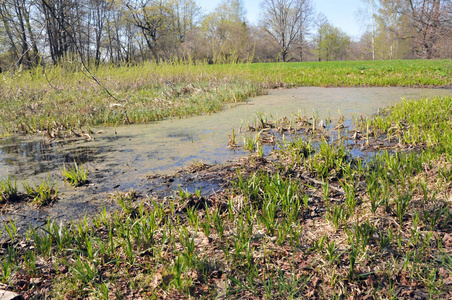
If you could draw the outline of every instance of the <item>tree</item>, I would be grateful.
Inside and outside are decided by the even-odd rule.
[[[172,21],[172,27],[175,29],[174,34],[176,35],[176,39],[181,43],[185,41],[186,36],[189,32],[195,28],[200,25],[201,13],[201,9],[194,0],[174,0],[170,2],[170,8],[174,11]]]
[[[101,59],[101,48],[105,30],[105,26],[109,11],[112,9],[113,2],[105,0],[89,0],[88,21],[88,27],[93,28],[94,34],[94,53],[95,57],[94,60],[97,67],[100,63]],[[90,36],[88,33],[88,62],[90,61],[89,57],[90,49]],[[87,31],[90,33],[90,30]]]
[[[452,39],[452,0],[380,0],[381,8],[380,14],[383,19],[396,16],[398,22],[388,28],[395,33],[399,39],[405,40],[409,39],[413,41],[414,45],[414,52],[420,57],[427,59],[434,58],[438,45],[443,39]]]
[[[366,4],[366,8],[363,10],[359,9],[359,14],[362,17],[363,21],[368,24],[369,29],[366,31],[370,32],[370,45],[372,60],[376,60],[376,51],[375,47],[376,37],[376,29],[378,5],[378,0],[360,0]],[[367,23],[367,21],[365,20],[369,20],[370,18],[370,24]]]
[[[213,62],[234,62],[240,60],[245,60],[249,59],[252,46],[249,27],[245,19],[246,12],[242,0],[224,0],[216,7],[215,11],[205,16],[201,26],[201,30],[197,33],[204,39],[204,43],[209,49],[207,58]]]
[[[19,65],[24,65],[28,67],[39,60],[38,55],[39,55],[37,45],[32,28],[30,18],[30,12],[32,4],[30,0],[5,0],[0,2],[0,17],[2,22],[4,33],[6,34],[13,56],[14,61]]]
[[[85,20],[86,11],[83,2],[72,0],[41,0],[39,3],[39,8],[45,25],[47,37],[47,41],[50,51],[51,58],[55,65],[63,59],[68,57],[79,56],[80,59],[83,59],[83,54],[87,52],[87,45],[86,32],[89,30],[86,25]]]
[[[299,41],[303,41],[304,36],[308,33],[311,19],[314,15],[314,9],[311,0],[263,0],[261,5],[263,12],[260,22],[263,29],[279,44],[282,61],[287,61],[289,53],[294,42]]]
[[[149,49],[152,53],[154,58],[158,60],[157,45],[159,40],[172,30],[169,22],[172,17],[172,12],[169,6],[161,0],[141,0],[137,1],[125,1],[124,4],[128,11],[130,16],[129,21],[139,28],[142,35]]]
[[[345,33],[338,28],[326,22],[319,26],[318,32],[316,37],[316,41],[319,61],[326,60],[324,61],[346,60],[348,53],[351,43],[350,37]]]
[[[243,0],[222,0],[215,10],[216,17],[217,17],[220,23],[242,23],[247,21],[245,19],[246,11],[244,7]]]
[[[201,9],[197,5],[194,0],[127,0],[123,2],[127,21],[139,29],[141,37],[136,37],[139,45],[143,39],[154,59],[169,59],[174,56],[179,54],[181,48],[181,44],[185,42],[186,37],[189,32],[198,26],[201,13]]]
[[[452,19],[451,1],[445,0],[408,0],[406,4],[405,12],[411,20],[411,24],[415,30],[415,40],[420,49],[420,53],[421,57],[428,59],[432,58],[436,49],[437,43],[441,38],[448,36],[450,38]]]

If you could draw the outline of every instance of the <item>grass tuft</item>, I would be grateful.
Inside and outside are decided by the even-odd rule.
[[[71,186],[76,187],[84,185],[88,183],[87,176],[87,172],[83,167],[82,165],[78,165],[75,161],[73,167],[66,168],[66,166],[64,166],[62,170],[61,168],[61,173],[63,176],[65,181],[69,183]]]

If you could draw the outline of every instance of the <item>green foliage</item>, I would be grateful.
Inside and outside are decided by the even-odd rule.
[[[61,172],[64,178],[64,180],[74,187],[82,186],[88,182],[87,177],[87,172],[83,167],[82,165],[78,165],[75,161],[74,166],[67,169],[65,165],[61,171]]]
[[[243,147],[244,149],[249,151],[250,152],[254,152],[258,150],[259,148],[259,134],[254,135],[256,136],[244,136],[243,139]]]
[[[350,212],[342,205],[334,205],[329,208],[329,209],[327,213],[326,218],[333,223],[336,229],[338,229],[340,225],[344,224],[350,217]]]
[[[11,177],[9,174],[6,178],[0,180],[0,202],[13,202],[18,200],[19,198],[16,179]]]
[[[371,126],[380,131],[397,138],[402,144],[417,145],[425,146],[437,153],[452,153],[452,144],[451,137],[452,129],[449,125],[452,117],[450,113],[452,105],[452,97],[433,97],[415,101],[404,100],[403,102],[393,105],[387,112],[375,117],[371,121]]]
[[[344,60],[347,56],[351,43],[350,37],[340,29],[328,23],[324,23],[319,27],[318,32],[316,38],[316,43],[319,61],[331,61]]]
[[[319,147],[319,149],[315,155],[309,160],[309,166],[312,171],[320,178],[327,178],[331,176],[340,178],[344,172],[349,172],[351,167],[351,163],[349,159],[348,160],[349,155],[344,147],[336,147],[331,145],[326,142],[322,142]]]
[[[51,184],[49,178],[47,179],[43,179],[40,184],[35,183],[33,188],[26,182],[23,183],[23,186],[28,196],[32,198],[32,203],[38,206],[42,206],[46,205],[50,203],[58,198],[58,190],[55,183]]]
[[[235,184],[236,192],[244,195],[250,203],[261,211],[259,218],[262,223],[267,229],[270,235],[273,235],[281,219],[285,218],[289,221],[296,221],[303,207],[301,201],[303,201],[299,195],[300,185],[295,180],[289,179],[284,179],[280,174],[270,175],[263,173],[257,173],[247,180],[242,177],[239,172],[239,179]]]

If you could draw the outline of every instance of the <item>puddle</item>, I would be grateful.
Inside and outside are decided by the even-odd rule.
[[[93,141],[75,140],[63,140],[50,143],[41,137],[17,137],[0,140],[0,179],[9,174],[15,176],[20,181],[38,182],[48,176],[58,184],[60,199],[52,208],[45,208],[29,213],[30,207],[25,206],[13,215],[7,213],[0,217],[0,221],[15,215],[16,219],[26,215],[33,215],[36,224],[48,217],[71,220],[100,209],[105,205],[105,200],[112,191],[126,191],[133,188],[145,194],[153,190],[145,176],[151,174],[169,174],[196,161],[201,161],[207,164],[221,164],[247,154],[243,149],[231,150],[226,148],[230,135],[235,128],[238,142],[242,143],[239,127],[254,120],[258,112],[266,115],[271,120],[297,113],[311,117],[314,111],[319,118],[328,118],[337,119],[340,113],[347,119],[360,115],[376,114],[377,109],[398,101],[403,97],[410,99],[419,99],[426,96],[439,96],[452,95],[452,90],[433,89],[383,88],[327,88],[305,87],[295,89],[271,90],[268,95],[256,97],[246,103],[212,115],[199,116],[182,119],[167,120],[150,124],[125,126],[114,128],[95,128],[104,130],[105,134],[97,135]],[[85,163],[91,182],[90,186],[74,189],[61,182],[60,168],[75,161]],[[215,186],[199,186],[215,190]],[[170,184],[173,189],[175,184]]]

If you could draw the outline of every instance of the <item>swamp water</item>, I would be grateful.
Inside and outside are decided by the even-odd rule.
[[[145,175],[160,174],[169,174],[196,161],[208,164],[221,164],[249,153],[241,149],[231,150],[227,148],[229,136],[234,128],[239,143],[243,143],[239,128],[255,121],[257,112],[272,121],[282,117],[297,114],[312,116],[314,111],[318,118],[332,117],[333,122],[339,118],[339,112],[347,119],[361,115],[371,115],[379,109],[402,99],[418,99],[425,97],[452,95],[452,90],[433,89],[383,88],[327,88],[305,87],[301,88],[269,91],[268,95],[256,97],[236,106],[216,114],[179,119],[168,120],[142,125],[133,125],[103,129],[105,133],[96,135],[93,141],[75,140],[61,140],[50,142],[43,138],[31,137],[18,137],[0,140],[0,178],[10,175],[17,178],[20,189],[24,180],[32,184],[48,177],[57,183],[60,200],[52,206],[39,209],[31,209],[29,205],[23,204],[0,215],[0,221],[15,220],[24,226],[30,222],[38,226],[44,223],[48,217],[58,220],[74,220],[101,210],[105,205],[109,210],[117,205],[107,200],[109,193],[117,191],[127,191],[132,188],[144,195],[158,191],[149,182]],[[60,168],[75,161],[81,162],[88,171],[89,186],[73,188],[63,183]],[[193,192],[195,188],[200,188],[207,193],[219,187],[200,182],[190,185],[181,184],[183,188]],[[181,183],[175,182],[168,186],[168,193]]]

